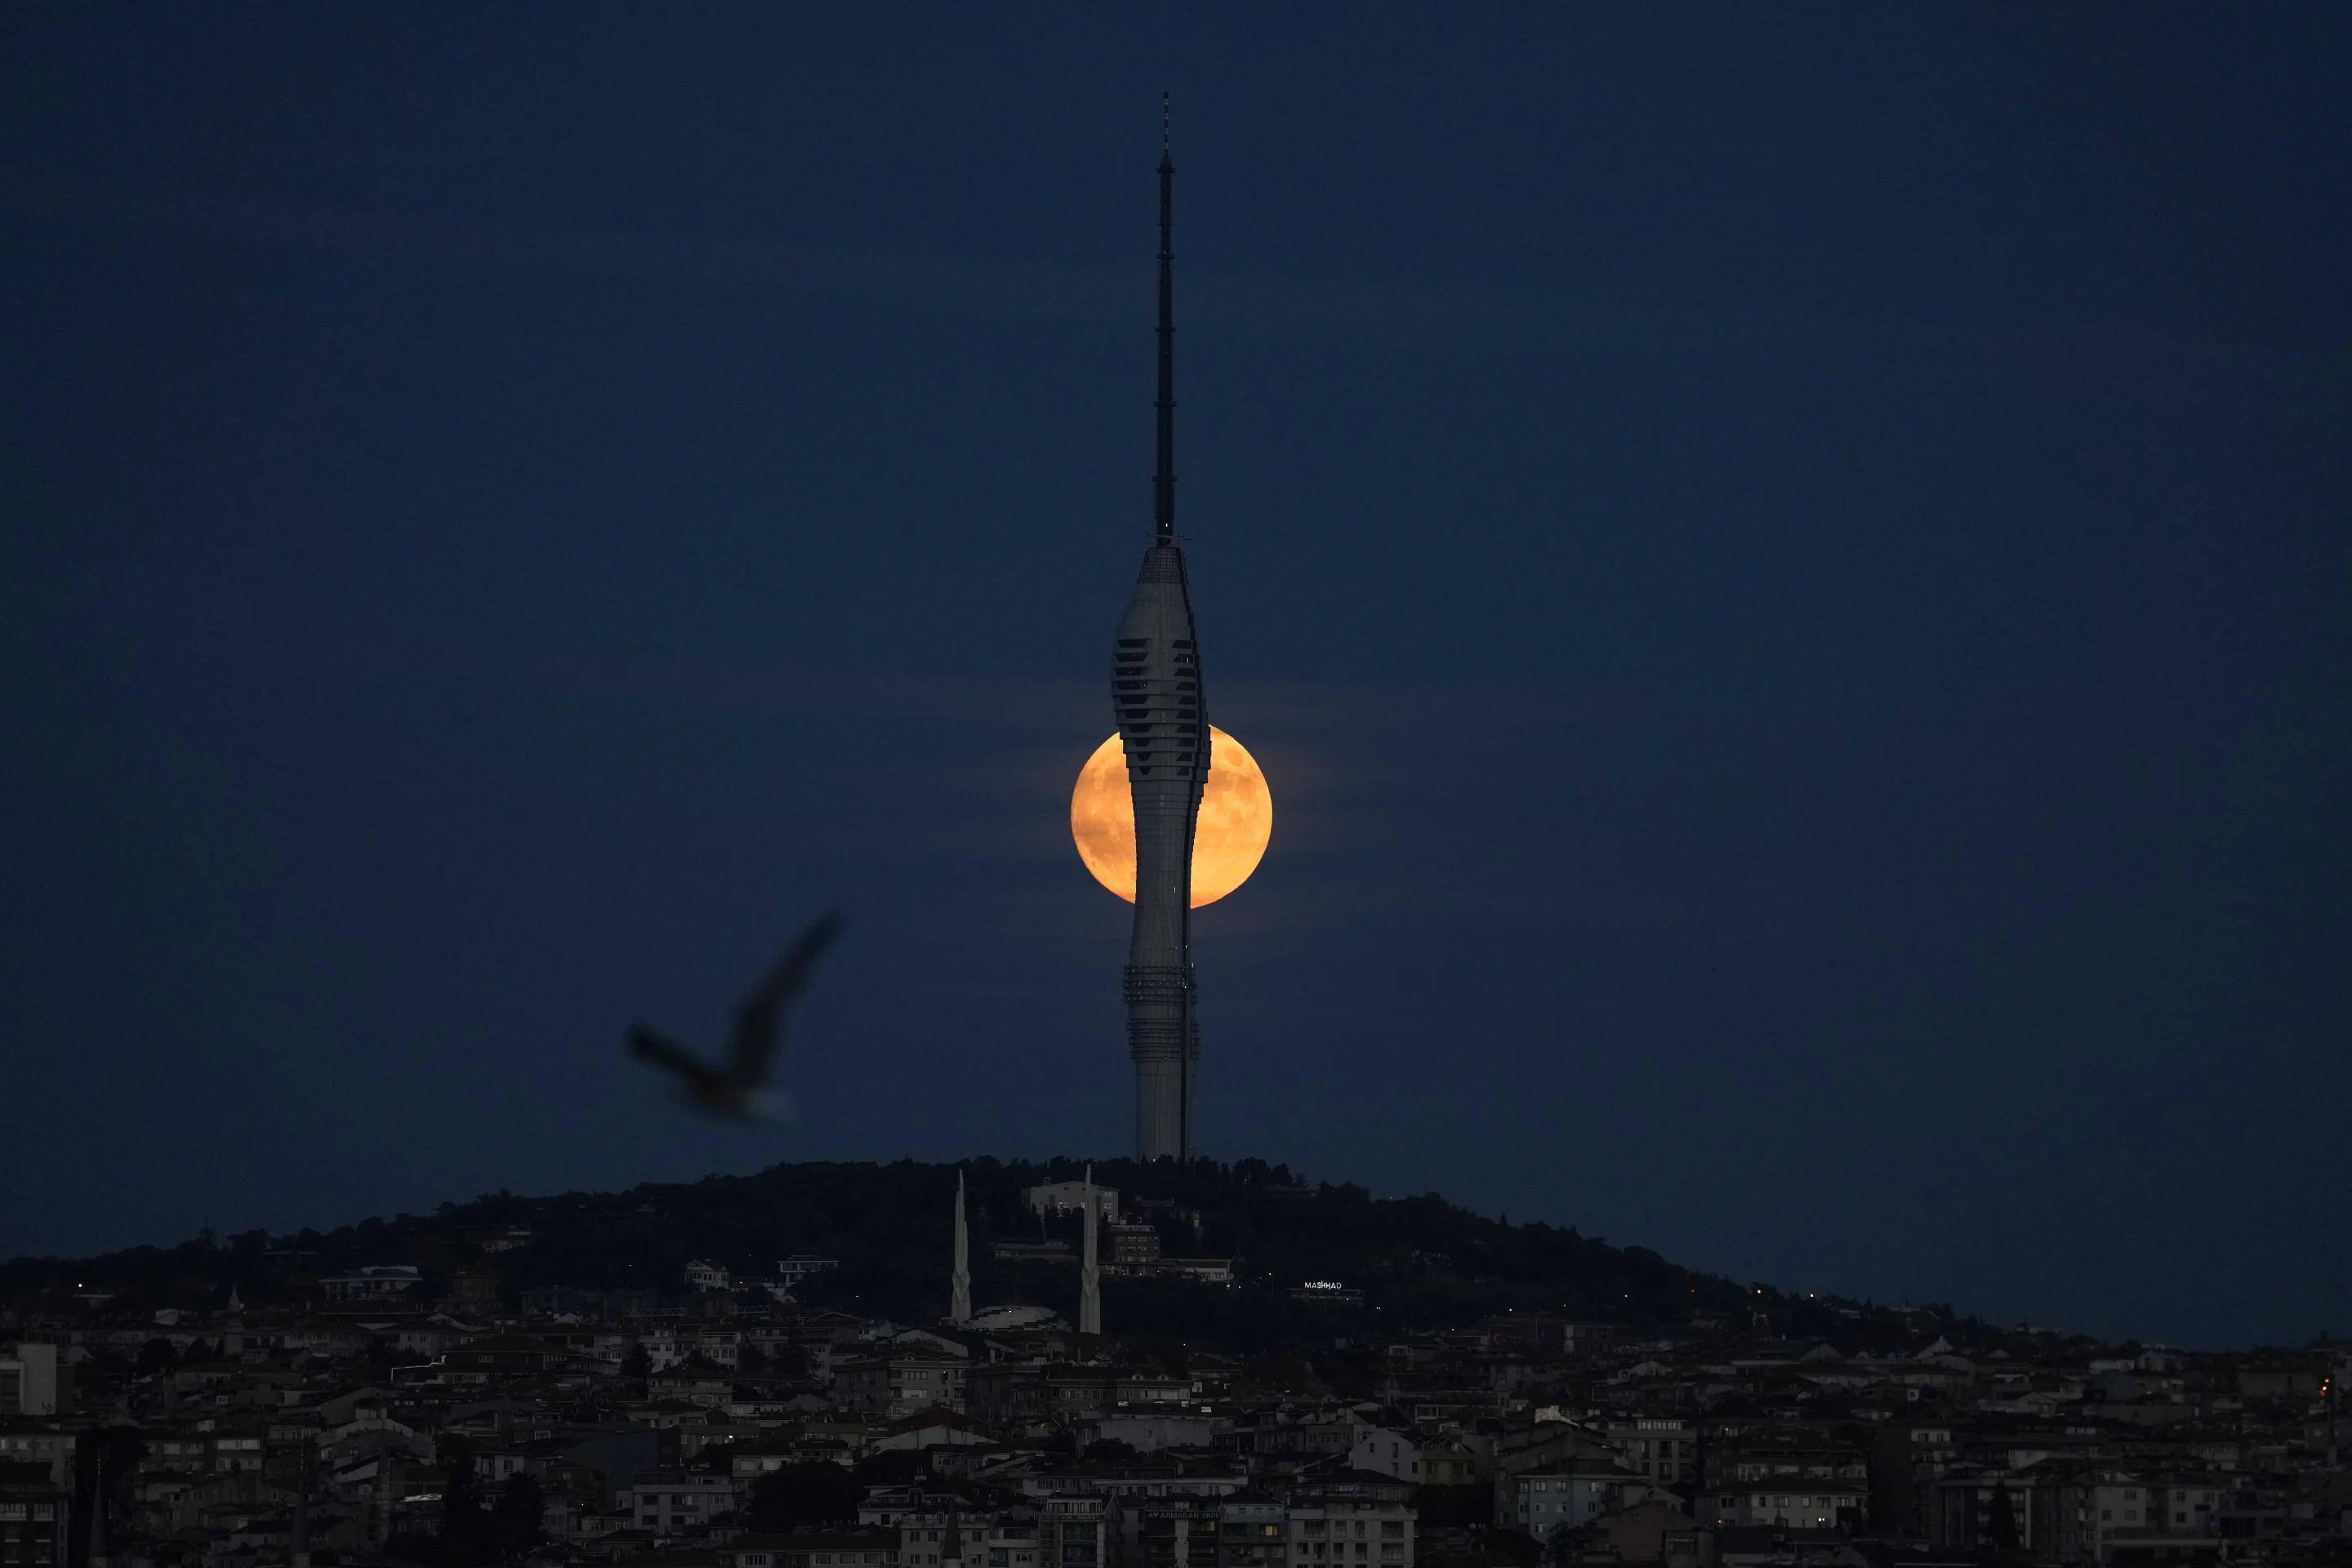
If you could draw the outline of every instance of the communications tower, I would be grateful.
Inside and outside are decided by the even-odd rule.
[[[1116,635],[1111,689],[1129,778],[1135,826],[1136,891],[1130,949],[1124,976],[1129,1052],[1136,1072],[1136,1146],[1139,1160],[1189,1157],[1192,1090],[1199,1056],[1195,978],[1189,949],[1192,859],[1198,814],[1212,759],[1200,652],[1182,552],[1175,532],[1172,238],[1172,165],[1163,101],[1163,156],[1160,162],[1156,470],[1153,495],[1153,535]]]

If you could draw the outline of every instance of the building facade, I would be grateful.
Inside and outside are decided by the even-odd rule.
[[[961,1412],[965,1409],[967,1364],[960,1359],[943,1354],[909,1353],[850,1361],[837,1369],[835,1383],[835,1398],[843,1408],[868,1418],[894,1422],[919,1412],[938,1408]]]
[[[72,1407],[72,1367],[60,1348],[54,1344],[28,1342],[18,1344],[9,1356],[0,1359],[0,1415],[45,1416],[68,1413]]]

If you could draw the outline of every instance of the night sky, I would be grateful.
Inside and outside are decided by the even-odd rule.
[[[1118,984],[1129,913],[1076,859],[1066,809],[1078,765],[1109,731],[1107,646],[1148,531],[1159,94],[1176,98],[1181,500],[1213,715],[1265,763],[1277,821],[1255,880],[1194,921],[1204,1008],[1203,1150],[1566,1224],[1738,1278],[2206,1346],[2351,1330],[2352,1026],[2352,10],[2272,6],[1394,7],[19,7],[0,16],[0,1256],[341,1222],[488,1191],[613,1187],[795,1159],[1125,1152],[1131,1099]],[[854,925],[794,1026],[792,1124],[740,1131],[693,1120],[618,1044],[635,1016],[708,1045],[741,986],[803,921],[837,900]]]

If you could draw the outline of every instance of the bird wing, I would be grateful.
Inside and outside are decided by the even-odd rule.
[[[664,1067],[699,1089],[715,1092],[725,1085],[725,1075],[646,1026],[637,1024],[628,1032],[627,1040],[632,1052],[641,1059]]]
[[[837,911],[826,913],[806,928],[757,985],[737,1006],[727,1077],[737,1085],[748,1087],[763,1082],[780,1037],[782,1012],[794,994],[804,985],[821,956],[845,928],[844,919]]]

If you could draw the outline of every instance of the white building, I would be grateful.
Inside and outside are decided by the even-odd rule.
[[[909,1352],[896,1354],[854,1360],[835,1368],[832,1390],[838,1406],[866,1417],[896,1421],[908,1415],[936,1408],[961,1412],[965,1407],[966,1363],[958,1358],[935,1352]]]
[[[1285,1552],[1292,1568],[1335,1568],[1342,1563],[1349,1568],[1411,1568],[1416,1558],[1416,1511],[1402,1502],[1360,1495],[1345,1495],[1336,1489],[1319,1493],[1310,1489],[1297,1495],[1284,1512]],[[1246,1505],[1226,1504],[1223,1511],[1231,1520],[1251,1511]]]
[[[56,1415],[72,1409],[71,1369],[58,1346],[27,1342],[17,1345],[9,1359],[0,1360],[0,1414],[21,1415]]]
[[[1693,1484],[1697,1479],[1697,1453],[1696,1430],[1687,1422],[1677,1418],[1639,1417],[1609,1423],[1612,1442],[1624,1456],[1624,1464],[1635,1473],[1662,1485]]]
[[[1508,1489],[1508,1507],[1505,1521],[1541,1541],[1559,1531],[1578,1529],[1618,1506],[1625,1485],[1641,1479],[1614,1462],[1571,1457],[1504,1478]]]
[[[1421,1441],[1416,1434],[1395,1428],[1370,1428],[1359,1436],[1349,1456],[1350,1468],[1382,1474],[1417,1485],[1423,1484]]]
[[[702,1531],[713,1518],[736,1507],[737,1494],[731,1476],[677,1469],[651,1469],[640,1472],[625,1493],[628,1515],[635,1526],[660,1536]]]
[[[1867,1512],[1867,1485],[1853,1479],[1790,1473],[1741,1482],[1716,1495],[1714,1522],[1753,1527],[1812,1530],[1860,1523]],[[1700,1517],[1706,1517],[1708,1496],[1700,1498],[1696,1510]]]

